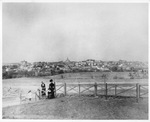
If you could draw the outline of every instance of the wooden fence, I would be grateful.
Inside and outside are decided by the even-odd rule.
[[[63,94],[64,96],[73,94],[76,95],[80,95],[78,96],[85,95],[102,96],[104,96],[107,101],[107,98],[111,96],[114,97],[132,97],[136,98],[137,102],[138,102],[140,97],[148,97],[148,84],[130,83],[109,83],[101,84],[103,83],[86,84],[67,84],[66,83],[62,84],[56,85],[56,98],[58,94]]]
[[[148,84],[136,83],[98,83],[84,84],[78,83],[80,84],[69,84],[63,83],[65,84],[56,84],[55,96],[58,97],[60,96],[58,95],[64,95],[62,96],[71,95],[75,95],[80,96],[84,95],[99,96],[105,97],[106,101],[108,98],[109,97],[131,97],[136,98],[137,103],[139,100],[139,98],[148,97]],[[4,99],[7,98],[9,99],[11,97],[18,97],[19,94],[20,104],[25,103],[26,103],[30,102],[27,96],[27,93],[20,92],[22,91],[18,89],[8,89],[4,88],[2,89],[8,91],[3,93],[7,93],[8,94],[3,94],[4,98],[3,96]],[[37,100],[43,99],[41,96],[41,92],[39,89],[36,91],[32,91],[32,102],[39,101]]]
[[[112,97],[132,97],[136,98],[137,102],[138,102],[140,97],[148,97],[148,84],[130,83],[107,83],[101,84],[103,83],[84,84],[69,84],[63,83],[65,84],[60,84],[56,85],[56,97],[60,95],[58,94],[63,94],[64,96],[69,95],[79,95],[77,96],[85,95],[102,96],[104,96],[107,101],[107,98],[111,96]],[[36,96],[40,99],[40,90],[38,96],[36,92]]]
[[[148,97],[148,84],[128,83],[108,83],[102,84],[102,83],[84,84],[69,84],[63,83],[65,84],[57,84],[56,87],[55,93],[56,97],[59,97],[60,94],[63,94],[63,96],[70,95],[76,95],[80,96],[83,95],[100,96],[104,96],[107,101],[107,98],[111,96],[112,97],[132,97],[136,98],[137,102],[139,101],[139,98],[144,97]],[[44,98],[41,97],[41,91],[39,89],[36,91],[32,91],[32,100],[33,102]],[[20,101],[20,103],[26,103],[27,100],[28,102],[27,94],[24,94],[20,91],[18,91],[16,90],[19,95]]]

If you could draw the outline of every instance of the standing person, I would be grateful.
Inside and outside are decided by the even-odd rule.
[[[42,97],[46,95],[46,87],[44,82],[42,80],[41,84],[42,92],[41,90]]]
[[[49,88],[51,92],[51,98],[54,98],[55,97],[54,93],[55,95],[55,84],[52,79],[50,81]]]

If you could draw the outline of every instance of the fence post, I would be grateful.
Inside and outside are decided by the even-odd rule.
[[[139,85],[139,97],[140,99],[140,95],[141,89],[140,91],[141,85]]]
[[[56,99],[56,96],[58,96],[56,95],[56,84],[55,84],[55,88],[54,88],[54,95]],[[55,82],[54,82],[55,83]]]
[[[117,95],[117,85],[115,83],[115,98]]]
[[[35,94],[35,101],[37,101],[36,98],[36,91]]]
[[[107,83],[105,83],[105,98],[107,101]]]
[[[94,85],[95,91],[95,96],[97,96],[97,85],[96,81]]]
[[[39,88],[38,92],[39,90],[39,99],[41,99],[41,92]]]
[[[20,90],[19,99],[20,97],[20,105],[21,103],[22,95]]]
[[[67,92],[66,94],[66,83],[64,83],[64,94],[66,97]]]
[[[80,83],[78,84],[79,88],[79,97],[80,95]]]
[[[137,82],[136,87],[136,102],[139,102],[139,84]]]

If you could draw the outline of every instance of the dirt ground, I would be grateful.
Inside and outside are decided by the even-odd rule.
[[[82,96],[67,96],[65,97],[57,98],[49,100],[48,99],[44,100],[37,101],[37,102],[19,105],[8,107],[4,107],[3,110],[3,119],[86,119],[98,119],[102,120],[119,119],[127,120],[132,119],[137,120],[142,119],[147,120],[148,118],[148,99],[146,98],[141,98],[138,104],[135,99],[136,98],[111,98],[111,97],[107,99],[106,101],[104,97]]]

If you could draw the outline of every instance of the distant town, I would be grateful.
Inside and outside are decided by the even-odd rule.
[[[89,59],[82,61],[72,61],[67,58],[65,61],[51,62],[35,62],[31,63],[24,60],[19,63],[2,64],[4,65],[2,67],[3,79],[13,78],[28,77],[34,77],[49,76],[61,74],[66,73],[85,72],[134,72],[136,75],[136,72],[140,72],[143,74],[142,77],[148,77],[148,62],[132,61],[121,60],[117,61],[103,61],[99,60]],[[131,76],[133,79],[132,75],[131,73]]]

